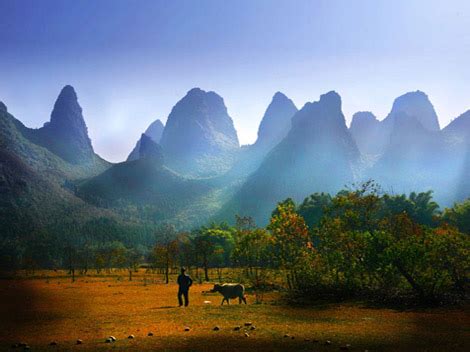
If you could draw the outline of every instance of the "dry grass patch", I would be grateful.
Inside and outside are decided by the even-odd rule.
[[[137,275],[132,282],[122,280],[117,277],[80,277],[72,284],[69,279],[58,276],[50,278],[0,280],[0,350],[9,350],[11,344],[21,341],[27,342],[33,350],[47,351],[52,350],[102,351],[117,350],[141,351],[150,350],[187,351],[230,351],[235,350],[274,351],[297,350],[301,351],[324,350],[339,350],[340,346],[351,344],[350,350],[364,351],[383,350],[425,350],[429,351],[458,350],[470,350],[470,315],[467,309],[438,309],[404,312],[387,309],[368,308],[357,304],[338,304],[303,308],[276,304],[277,294],[266,295],[264,304],[253,304],[254,297],[248,296],[249,305],[238,305],[237,299],[229,306],[220,306],[222,296],[204,293],[211,288],[212,284],[194,284],[190,294],[190,308],[177,308],[176,285],[157,283],[158,277],[147,278]],[[110,345],[104,342],[111,334],[118,340]],[[256,326],[255,331],[243,326],[248,320]],[[83,344],[75,346],[77,338],[83,340]],[[49,346],[50,341],[57,341],[57,346]],[[135,339],[126,339],[130,334],[135,335]],[[325,345],[325,340],[330,340],[333,344]],[[233,329],[237,326],[242,326],[238,332]],[[212,330],[216,326],[220,327],[219,331]],[[146,336],[152,331],[153,337]],[[293,337],[283,337],[286,333]]]

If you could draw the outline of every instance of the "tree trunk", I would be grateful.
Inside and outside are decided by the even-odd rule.
[[[209,281],[208,270],[208,263],[207,256],[204,256],[204,267],[205,281],[207,282]]]
[[[165,274],[165,279],[167,285],[169,282],[169,260],[167,259],[166,263]]]
[[[412,277],[403,267],[398,261],[395,261],[395,265],[401,274],[403,275],[410,285],[418,294],[423,300],[427,298],[423,290],[416,282]]]

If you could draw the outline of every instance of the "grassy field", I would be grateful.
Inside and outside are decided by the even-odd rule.
[[[470,351],[470,314],[468,309],[456,308],[406,311],[369,307],[358,302],[322,305],[310,307],[291,307],[282,303],[277,293],[266,294],[262,304],[255,304],[253,295],[248,295],[248,305],[240,305],[235,301],[229,306],[220,307],[221,297],[216,294],[204,293],[211,288],[212,284],[195,284],[191,290],[191,303],[189,308],[177,308],[176,284],[165,285],[161,280],[161,275],[146,275],[141,271],[130,283],[124,272],[113,275],[78,277],[74,283],[62,273],[42,273],[32,278],[0,280],[0,350],[11,350],[11,345],[20,341],[28,344],[32,351],[158,351],[333,351],[347,348],[352,351]],[[113,343],[105,343],[105,339],[112,334],[118,340]],[[256,330],[243,327],[245,322],[252,322]],[[76,345],[76,339],[81,339],[84,344]],[[241,331],[234,331],[235,326],[242,326]],[[127,339],[130,334],[135,335],[134,339]],[[56,340],[57,346],[48,345]],[[216,326],[220,327],[219,331],[212,330]]]

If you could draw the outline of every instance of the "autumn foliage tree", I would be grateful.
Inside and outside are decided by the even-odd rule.
[[[312,248],[308,229],[303,218],[296,212],[295,205],[291,200],[285,202],[279,203],[271,218],[268,228],[273,237],[274,245],[274,253],[279,265],[280,269],[285,271],[287,282],[290,288],[294,288],[299,279],[297,273],[299,266],[303,265],[305,257]]]
[[[464,293],[468,284],[469,262],[469,236],[462,233],[455,227],[445,225],[437,227],[439,214],[429,192],[416,194],[412,193],[410,197],[381,195],[373,183],[367,183],[354,190],[342,191],[335,196],[322,219],[319,227],[314,229],[313,234],[317,249],[317,267],[311,268],[317,275],[304,275],[304,277],[315,277],[317,283],[304,286],[313,292],[329,291],[344,295],[373,294],[381,297],[415,295],[422,302],[438,302],[447,294],[458,291]]]

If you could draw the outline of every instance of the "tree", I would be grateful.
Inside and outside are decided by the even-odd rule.
[[[167,285],[169,282],[169,272],[171,267],[176,264],[178,252],[178,242],[176,238],[176,231],[173,225],[163,225],[158,228],[156,232],[157,242],[154,248],[154,256],[156,260],[156,266],[164,269],[165,281]]]
[[[439,205],[432,200],[432,191],[425,192],[418,193],[412,192],[408,197],[405,195],[396,195],[392,196],[388,195],[383,195],[383,204],[385,215],[383,216],[391,216],[405,213],[414,221],[419,224],[432,227],[437,225],[439,215]]]
[[[461,203],[457,203],[451,208],[445,209],[442,219],[443,221],[448,223],[456,227],[463,233],[470,235],[470,198]]]
[[[51,268],[57,266],[57,258],[59,258],[59,252],[63,253],[60,243],[54,235],[42,230],[37,230],[28,235],[23,241],[24,249],[22,252],[22,263],[25,268],[33,271],[40,268]]]
[[[291,288],[296,284],[296,278],[295,271],[302,262],[304,257],[308,250],[312,248],[312,244],[310,240],[308,229],[303,218],[296,212],[294,202],[286,201],[278,204],[278,205],[271,218],[268,228],[272,235],[274,240],[274,246],[276,255],[279,261],[279,265],[281,269],[286,270],[287,274],[287,282]]]
[[[262,274],[264,269],[268,266],[271,260],[273,244],[273,238],[269,232],[262,228],[254,228],[249,230],[237,231],[235,246],[233,257],[236,264],[245,269],[246,274],[255,287],[258,287],[263,284]]]
[[[192,266],[196,264],[197,260],[195,253],[194,245],[191,238],[190,233],[182,232],[177,235],[179,261],[181,265],[186,267],[190,273],[191,269],[191,265]]]
[[[271,218],[272,218],[277,215],[279,215],[279,206],[281,206],[285,208],[289,207],[290,208],[296,209],[296,205],[295,201],[291,198],[290,197],[278,203],[276,207],[271,213]]]
[[[129,276],[129,281],[132,281],[132,273],[137,270],[139,264],[143,258],[144,254],[144,248],[141,246],[137,246],[135,247],[131,247],[126,250],[127,265]]]
[[[219,268],[219,280],[220,278],[220,268],[223,266],[230,266],[230,261],[234,245],[234,240],[233,235],[234,229],[224,223],[219,224],[213,223],[208,226],[209,227],[203,226],[194,231],[194,246],[197,254],[202,260],[202,265],[204,269],[204,275],[205,281],[209,281],[208,269],[210,266]]]
[[[326,209],[331,206],[332,198],[328,193],[315,193],[304,199],[302,203],[298,208],[298,212],[304,219],[307,225],[311,229],[319,225],[322,218]]]

